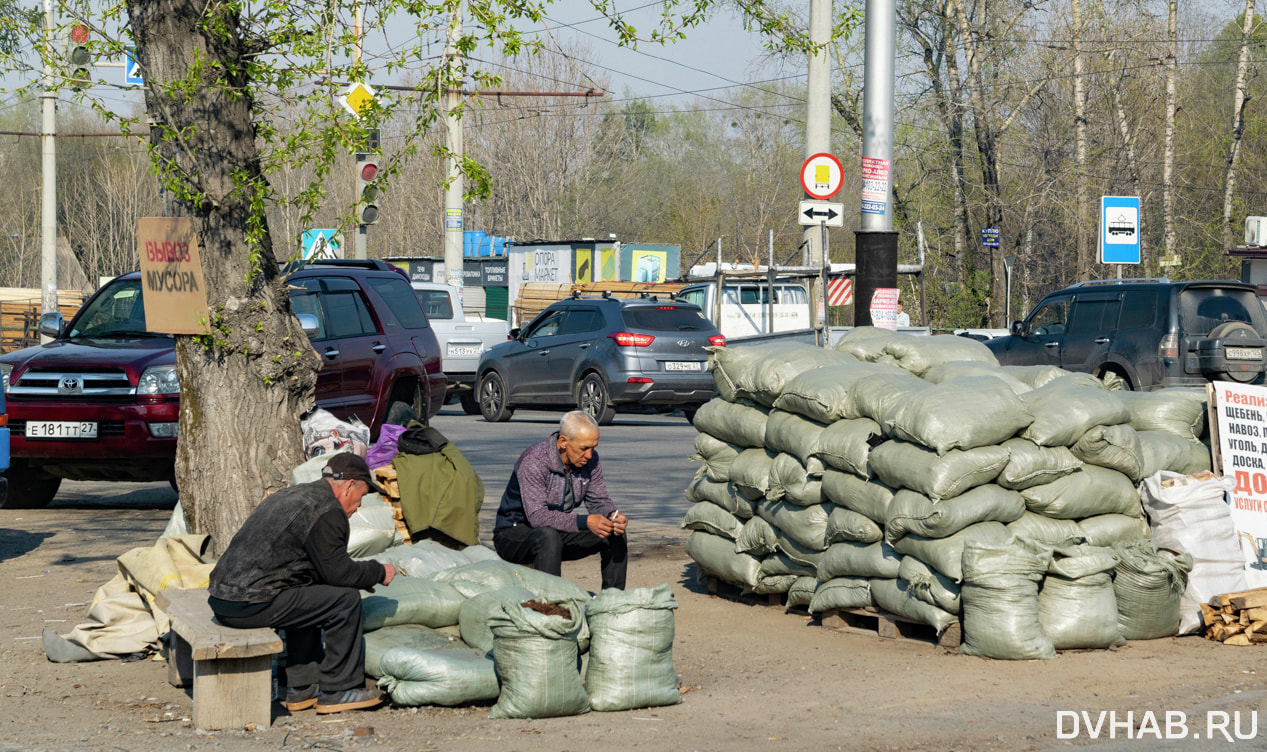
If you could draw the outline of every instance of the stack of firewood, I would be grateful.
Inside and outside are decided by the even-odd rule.
[[[405,543],[412,544],[411,536],[402,511],[397,473],[393,466],[389,465],[373,469],[379,484],[387,493],[386,501],[391,505],[396,526],[403,537]]]
[[[1216,596],[1209,603],[1201,605],[1207,638],[1228,645],[1245,645],[1267,643],[1267,587]]]

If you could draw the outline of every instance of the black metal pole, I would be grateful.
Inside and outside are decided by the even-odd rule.
[[[872,326],[870,304],[876,288],[897,288],[897,258],[898,232],[856,231],[855,235],[856,251],[856,282],[854,312],[855,326]]]

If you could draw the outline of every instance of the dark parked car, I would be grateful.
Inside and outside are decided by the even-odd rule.
[[[0,472],[7,470],[10,462],[10,434],[3,390],[0,390]],[[7,478],[0,477],[0,508],[4,507],[7,494]]]
[[[1173,282],[1163,278],[1086,281],[1047,295],[1024,321],[1012,323],[1012,335],[985,342],[1004,365],[1054,365],[1099,376],[1114,374],[1132,390],[1150,390],[1175,386],[1200,386],[1212,380],[1262,383],[1267,366],[1267,321],[1253,285],[1232,281]]]
[[[697,408],[715,395],[713,380],[707,369],[707,345],[725,345],[725,340],[697,306],[682,301],[651,296],[630,299],[612,298],[582,298],[576,296],[553,304],[522,329],[511,329],[511,339],[484,352],[479,364],[477,393],[481,413],[490,423],[508,420],[517,406],[545,409],[584,409],[603,425],[610,423],[618,409],[649,408],[666,411],[681,407],[690,419]]]
[[[63,479],[149,481],[173,479],[179,415],[179,392],[172,335],[147,331],[139,272],[115,278],[95,293],[67,326],[56,313],[42,318],[42,332],[56,338],[49,343],[0,356],[0,365],[12,432],[12,463],[4,473],[9,489],[5,507],[24,508],[44,506],[53,499]],[[289,275],[291,306],[323,361],[316,385],[316,403],[341,418],[359,417],[376,434],[393,402],[400,401],[433,416],[444,402],[445,383],[438,347],[425,315],[405,275],[380,261],[324,261],[304,265]]]

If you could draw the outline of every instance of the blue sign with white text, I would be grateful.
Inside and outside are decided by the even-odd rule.
[[[1099,235],[1100,263],[1109,264],[1141,264],[1140,227],[1140,199],[1136,197],[1104,196],[1101,202],[1100,231]]]
[[[982,228],[981,233],[983,247],[1000,248],[1000,232],[999,228]]]
[[[125,85],[143,85],[144,81],[139,62],[137,61],[134,47],[130,46],[125,48],[126,55],[125,62]]]

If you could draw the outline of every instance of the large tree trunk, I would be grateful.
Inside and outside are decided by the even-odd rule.
[[[1136,138],[1130,127],[1123,101],[1121,90],[1125,83],[1124,76],[1118,80],[1120,85],[1108,87],[1112,98],[1116,122],[1121,136],[1126,157],[1129,179],[1134,195],[1140,198],[1141,202],[1140,232],[1139,232],[1141,263],[1140,268],[1146,271],[1150,268],[1146,235],[1142,230],[1144,209],[1148,203],[1143,193],[1139,161],[1136,151]],[[1112,53],[1108,57],[1112,60]]]
[[[1247,77],[1249,54],[1249,43],[1254,17],[1254,0],[1247,0],[1243,17],[1242,34],[1237,67],[1234,95],[1231,141],[1227,160],[1223,207],[1223,244],[1225,250],[1232,248],[1234,243],[1232,220],[1233,201],[1238,163],[1244,127],[1244,119],[1245,108],[1249,100],[1247,88]]]
[[[247,515],[265,496],[286,485],[289,471],[303,459],[298,415],[312,404],[318,358],[292,315],[272,251],[262,203],[265,186],[257,150],[246,50],[241,40],[237,4],[208,4],[194,0],[128,0],[130,24],[146,79],[146,111],[163,126],[154,130],[179,150],[175,162],[163,170],[193,223],[201,250],[212,332],[207,337],[177,336],[176,356],[182,395],[176,473],[183,506],[193,531],[212,535],[214,551],[221,552]]]

